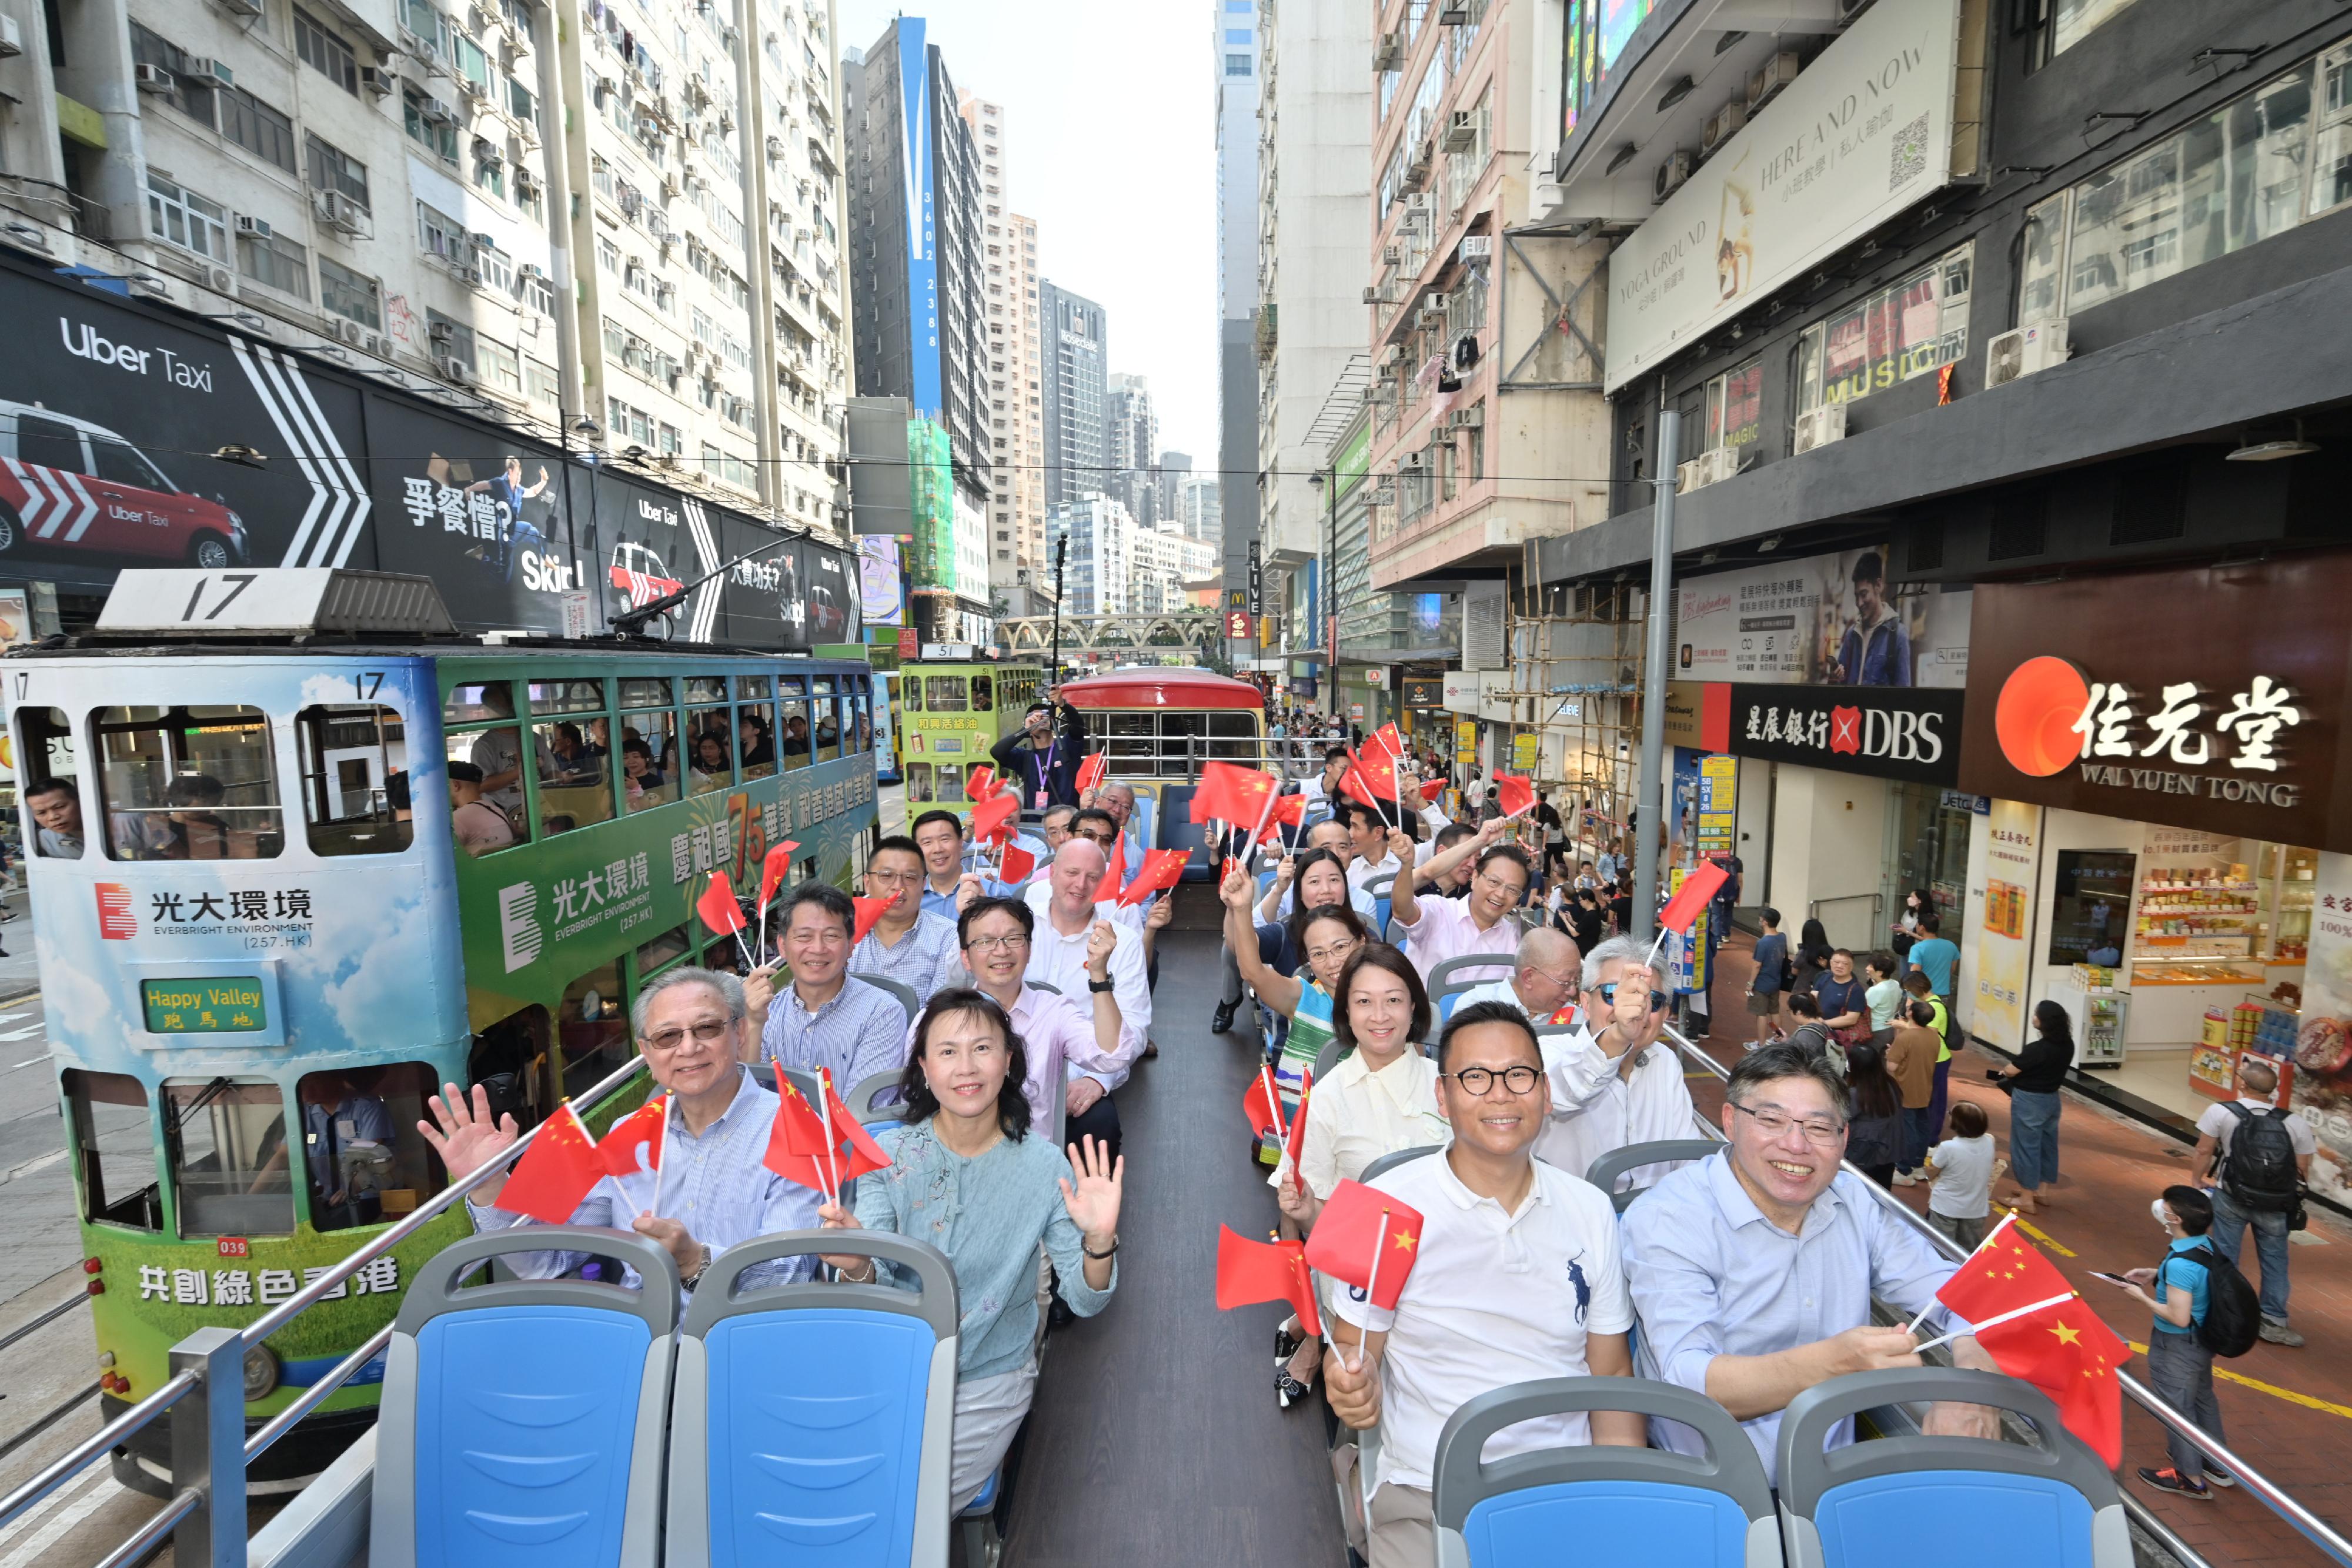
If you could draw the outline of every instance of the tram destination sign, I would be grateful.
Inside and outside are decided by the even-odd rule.
[[[159,1034],[262,1031],[269,1028],[265,988],[258,976],[148,978],[140,984],[147,1030]]]

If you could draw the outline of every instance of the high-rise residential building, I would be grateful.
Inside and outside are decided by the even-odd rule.
[[[1327,493],[1316,481],[1328,462],[1324,413],[1350,361],[1364,353],[1363,245],[1372,209],[1370,130],[1373,120],[1371,8],[1349,0],[1294,0],[1260,18],[1262,77],[1257,219],[1257,373],[1256,522],[1269,610],[1284,603],[1284,641],[1293,654],[1325,649],[1329,637]],[[1231,506],[1239,487],[1229,485],[1224,497]]]
[[[1102,306],[1047,281],[1039,282],[1040,348],[1045,498],[1049,509],[1110,489],[1106,317]]]
[[[88,0],[62,8],[16,10],[25,45],[0,67],[0,91],[20,108],[0,118],[0,203],[12,210],[12,242],[102,274],[143,278],[148,297],[254,328],[273,340],[423,382],[438,399],[523,430],[602,446],[704,495],[773,519],[829,527],[847,369],[835,51],[830,6],[761,0],[652,0],[624,16],[596,1],[551,9],[534,0],[402,0],[378,7],[306,2],[193,8],[149,0]]]
[[[1182,486],[1191,476],[1192,459],[1188,454],[1170,450],[1160,453],[1155,465],[1154,481],[1157,493],[1157,517],[1163,523],[1180,517],[1179,503]]]
[[[988,549],[992,586],[1012,613],[1030,612],[1039,593],[1049,591],[1044,554],[1043,417],[1040,388],[1036,224],[1009,210],[1008,146],[1003,106],[967,93],[960,109],[977,141],[981,184],[988,390],[987,449],[992,470]]]
[[[1223,533],[1221,506],[1222,485],[1217,477],[1211,476],[1185,477],[1179,486],[1176,516],[1181,531],[1190,538],[1217,545],[1222,552]]]
[[[945,461],[951,483],[919,485],[910,579],[919,632],[942,641],[973,641],[971,622],[993,613],[988,566],[991,444],[983,256],[984,185],[978,144],[940,50],[928,42],[924,19],[901,15],[845,75],[856,385],[861,396],[905,396],[911,407],[910,450],[919,465]]]
[[[1223,529],[1223,578],[1228,602],[1249,579],[1249,552],[1257,536],[1256,480],[1258,470],[1257,380],[1253,354],[1257,305],[1258,131],[1259,83],[1255,0],[1211,0],[1213,69],[1216,90],[1216,146],[1219,350],[1219,445],[1214,467],[1233,498],[1229,525]],[[1229,649],[1236,658],[1250,658],[1255,649]]]
[[[1097,493],[1049,508],[1047,528],[1049,546],[1066,539],[1068,543],[1063,612],[1075,616],[1126,614],[1130,612],[1136,543],[1139,531],[1118,497]]]
[[[1111,470],[1110,489],[1120,497],[1139,526],[1151,528],[1163,518],[1156,467],[1159,423],[1148,382],[1144,376],[1114,371],[1108,379],[1107,398],[1108,415],[1107,466]]]

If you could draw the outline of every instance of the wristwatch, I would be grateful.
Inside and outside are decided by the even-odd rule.
[[[699,1260],[692,1271],[681,1276],[680,1284],[685,1287],[693,1287],[707,1270],[712,1260],[712,1254],[709,1246],[705,1244],[701,1248]]]
[[[1088,990],[1093,993],[1106,993],[1115,990],[1115,981],[1108,979],[1097,980],[1090,977],[1088,981]]]

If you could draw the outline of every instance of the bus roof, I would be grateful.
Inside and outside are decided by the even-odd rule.
[[[1138,670],[1086,677],[1063,684],[1058,694],[1079,710],[1128,709],[1263,709],[1263,694],[1255,684],[1195,669],[1171,668],[1158,671]]]

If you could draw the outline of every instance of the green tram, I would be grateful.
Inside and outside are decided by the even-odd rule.
[[[935,806],[967,816],[971,806],[965,786],[971,768],[989,762],[991,747],[1003,736],[1019,731],[1026,710],[1042,690],[1044,671],[1037,665],[973,662],[908,662],[899,668],[894,721],[898,734],[910,818],[922,808]]]
[[[734,941],[710,937],[691,911],[716,870],[751,898],[770,844],[793,839],[791,880],[845,880],[877,833],[870,670],[864,663],[661,644],[251,639],[132,647],[97,637],[9,656],[4,671],[24,790],[64,830],[26,828],[48,1026],[74,1166],[107,1418],[166,1381],[168,1348],[201,1325],[243,1326],[440,1188],[446,1178],[415,1127],[436,1084],[478,1084],[528,1125],[629,1058],[629,1002],[646,977],[682,962],[742,968]],[[466,1228],[456,1213],[396,1249],[247,1356],[247,1422],[268,1418],[389,1321],[414,1270]],[[373,1421],[381,1358],[261,1461],[260,1489],[313,1472]],[[169,1423],[154,1424],[115,1463],[126,1483],[161,1490]],[[481,768],[481,782],[451,784],[449,763]],[[642,1099],[641,1089],[599,1109],[604,1121]]]

